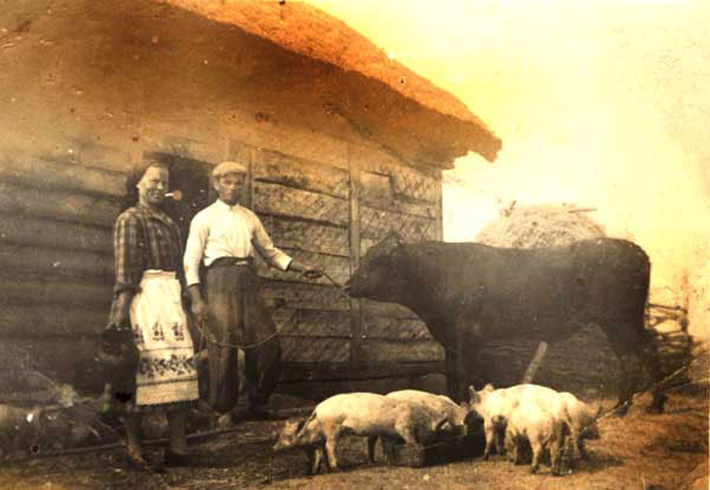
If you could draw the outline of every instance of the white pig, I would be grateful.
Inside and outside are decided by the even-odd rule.
[[[505,441],[508,459],[519,465],[522,460],[521,455],[522,447],[527,439],[533,452],[531,468],[531,473],[536,473],[540,465],[540,460],[545,451],[549,449],[551,472],[554,476],[560,474],[562,459],[569,432],[568,424],[554,413],[542,408],[532,400],[522,400],[511,413],[507,423]]]
[[[401,402],[381,395],[370,393],[351,393],[332,396],[318,405],[307,420],[287,422],[274,447],[275,452],[292,447],[305,447],[313,450],[312,465],[312,472],[317,474],[325,458],[331,469],[336,469],[338,465],[336,449],[338,439],[341,434],[352,434],[368,438],[368,458],[374,461],[374,448],[378,438],[394,441],[401,440],[409,444],[426,441],[445,426],[448,418],[444,417],[439,420],[433,420],[428,412],[410,403]]]
[[[494,443],[499,454],[503,454],[503,439],[505,435],[506,426],[512,413],[520,403],[526,400],[532,400],[541,405],[543,409],[550,410],[545,404],[548,399],[554,406],[558,393],[554,390],[542,386],[530,384],[524,384],[502,389],[496,389],[492,384],[488,384],[481,390],[477,392],[473,386],[469,387],[470,398],[469,409],[477,411],[484,421],[484,430],[486,442],[484,453],[484,459],[488,459]]]
[[[466,408],[458,405],[446,396],[441,395],[437,395],[427,392],[416,390],[402,390],[388,393],[386,397],[401,401],[414,403],[432,410],[439,418],[446,416],[453,429],[457,431],[465,432],[465,427],[464,422],[468,412]]]
[[[557,415],[566,421],[569,426],[570,432],[570,438],[572,442],[574,451],[572,459],[579,458],[588,459],[588,455],[585,448],[584,443],[585,439],[599,439],[600,436],[597,424],[597,420],[601,414],[602,408],[600,405],[596,410],[586,403],[579,400],[571,393],[564,392],[558,394],[558,410]]]

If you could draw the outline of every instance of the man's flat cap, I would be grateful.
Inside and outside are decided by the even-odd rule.
[[[212,176],[215,180],[223,175],[230,173],[247,174],[247,168],[243,165],[239,163],[231,161],[227,161],[219,164],[212,170]]]

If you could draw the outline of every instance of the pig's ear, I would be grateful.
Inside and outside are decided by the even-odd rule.
[[[299,433],[302,431],[307,421],[306,417],[301,419],[300,418],[297,422],[296,432]]]
[[[487,383],[483,389],[483,391],[490,392],[495,391],[495,387],[494,386],[492,383]]]

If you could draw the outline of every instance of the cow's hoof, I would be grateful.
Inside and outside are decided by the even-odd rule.
[[[651,414],[659,414],[663,413],[666,396],[662,394],[661,396],[655,397],[650,405],[646,407],[645,412]]]

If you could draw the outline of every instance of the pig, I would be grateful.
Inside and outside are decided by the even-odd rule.
[[[374,461],[374,450],[377,439],[382,438],[385,451],[392,448],[391,443],[401,440],[408,444],[428,441],[443,429],[448,420],[445,416],[438,420],[432,418],[431,413],[413,404],[399,401],[381,395],[370,393],[350,393],[335,395],[322,402],[316,407],[307,420],[293,420],[287,422],[274,447],[274,451],[280,451],[293,447],[306,447],[311,455],[311,472],[317,474],[325,461],[333,469],[337,469],[338,463],[336,452],[337,441],[341,434],[349,433],[367,438],[367,454],[370,461]]]
[[[600,406],[595,410],[589,405],[579,400],[571,393],[564,392],[558,394],[558,416],[566,421],[570,430],[570,438],[572,445],[573,451],[570,458],[573,461],[578,458],[586,460],[589,458],[588,454],[585,448],[584,441],[587,439],[595,440],[600,438],[597,421],[600,416],[603,408]]]
[[[417,390],[401,390],[387,394],[386,397],[401,401],[409,402],[421,405],[430,409],[440,416],[446,416],[453,432],[462,432],[465,436],[466,430],[465,421],[468,411],[466,407],[458,405],[447,396],[439,395]]]
[[[555,413],[542,408],[531,399],[523,399],[517,405],[508,418],[505,436],[505,443],[508,459],[519,465],[522,461],[521,455],[522,445],[528,440],[533,454],[531,468],[533,474],[539,470],[541,458],[545,451],[549,449],[551,473],[555,475],[561,474],[562,461],[569,431],[569,426],[565,421],[557,417]]]
[[[532,400],[546,410],[553,410],[548,404],[556,407],[558,392],[547,387],[531,384],[524,384],[502,389],[497,389],[491,384],[487,384],[483,389],[477,392],[473,386],[469,386],[470,401],[468,406],[470,410],[475,410],[483,419],[486,444],[484,451],[484,459],[488,459],[494,443],[498,454],[503,454],[505,449],[503,440],[505,435],[506,426],[512,413],[523,400]]]

